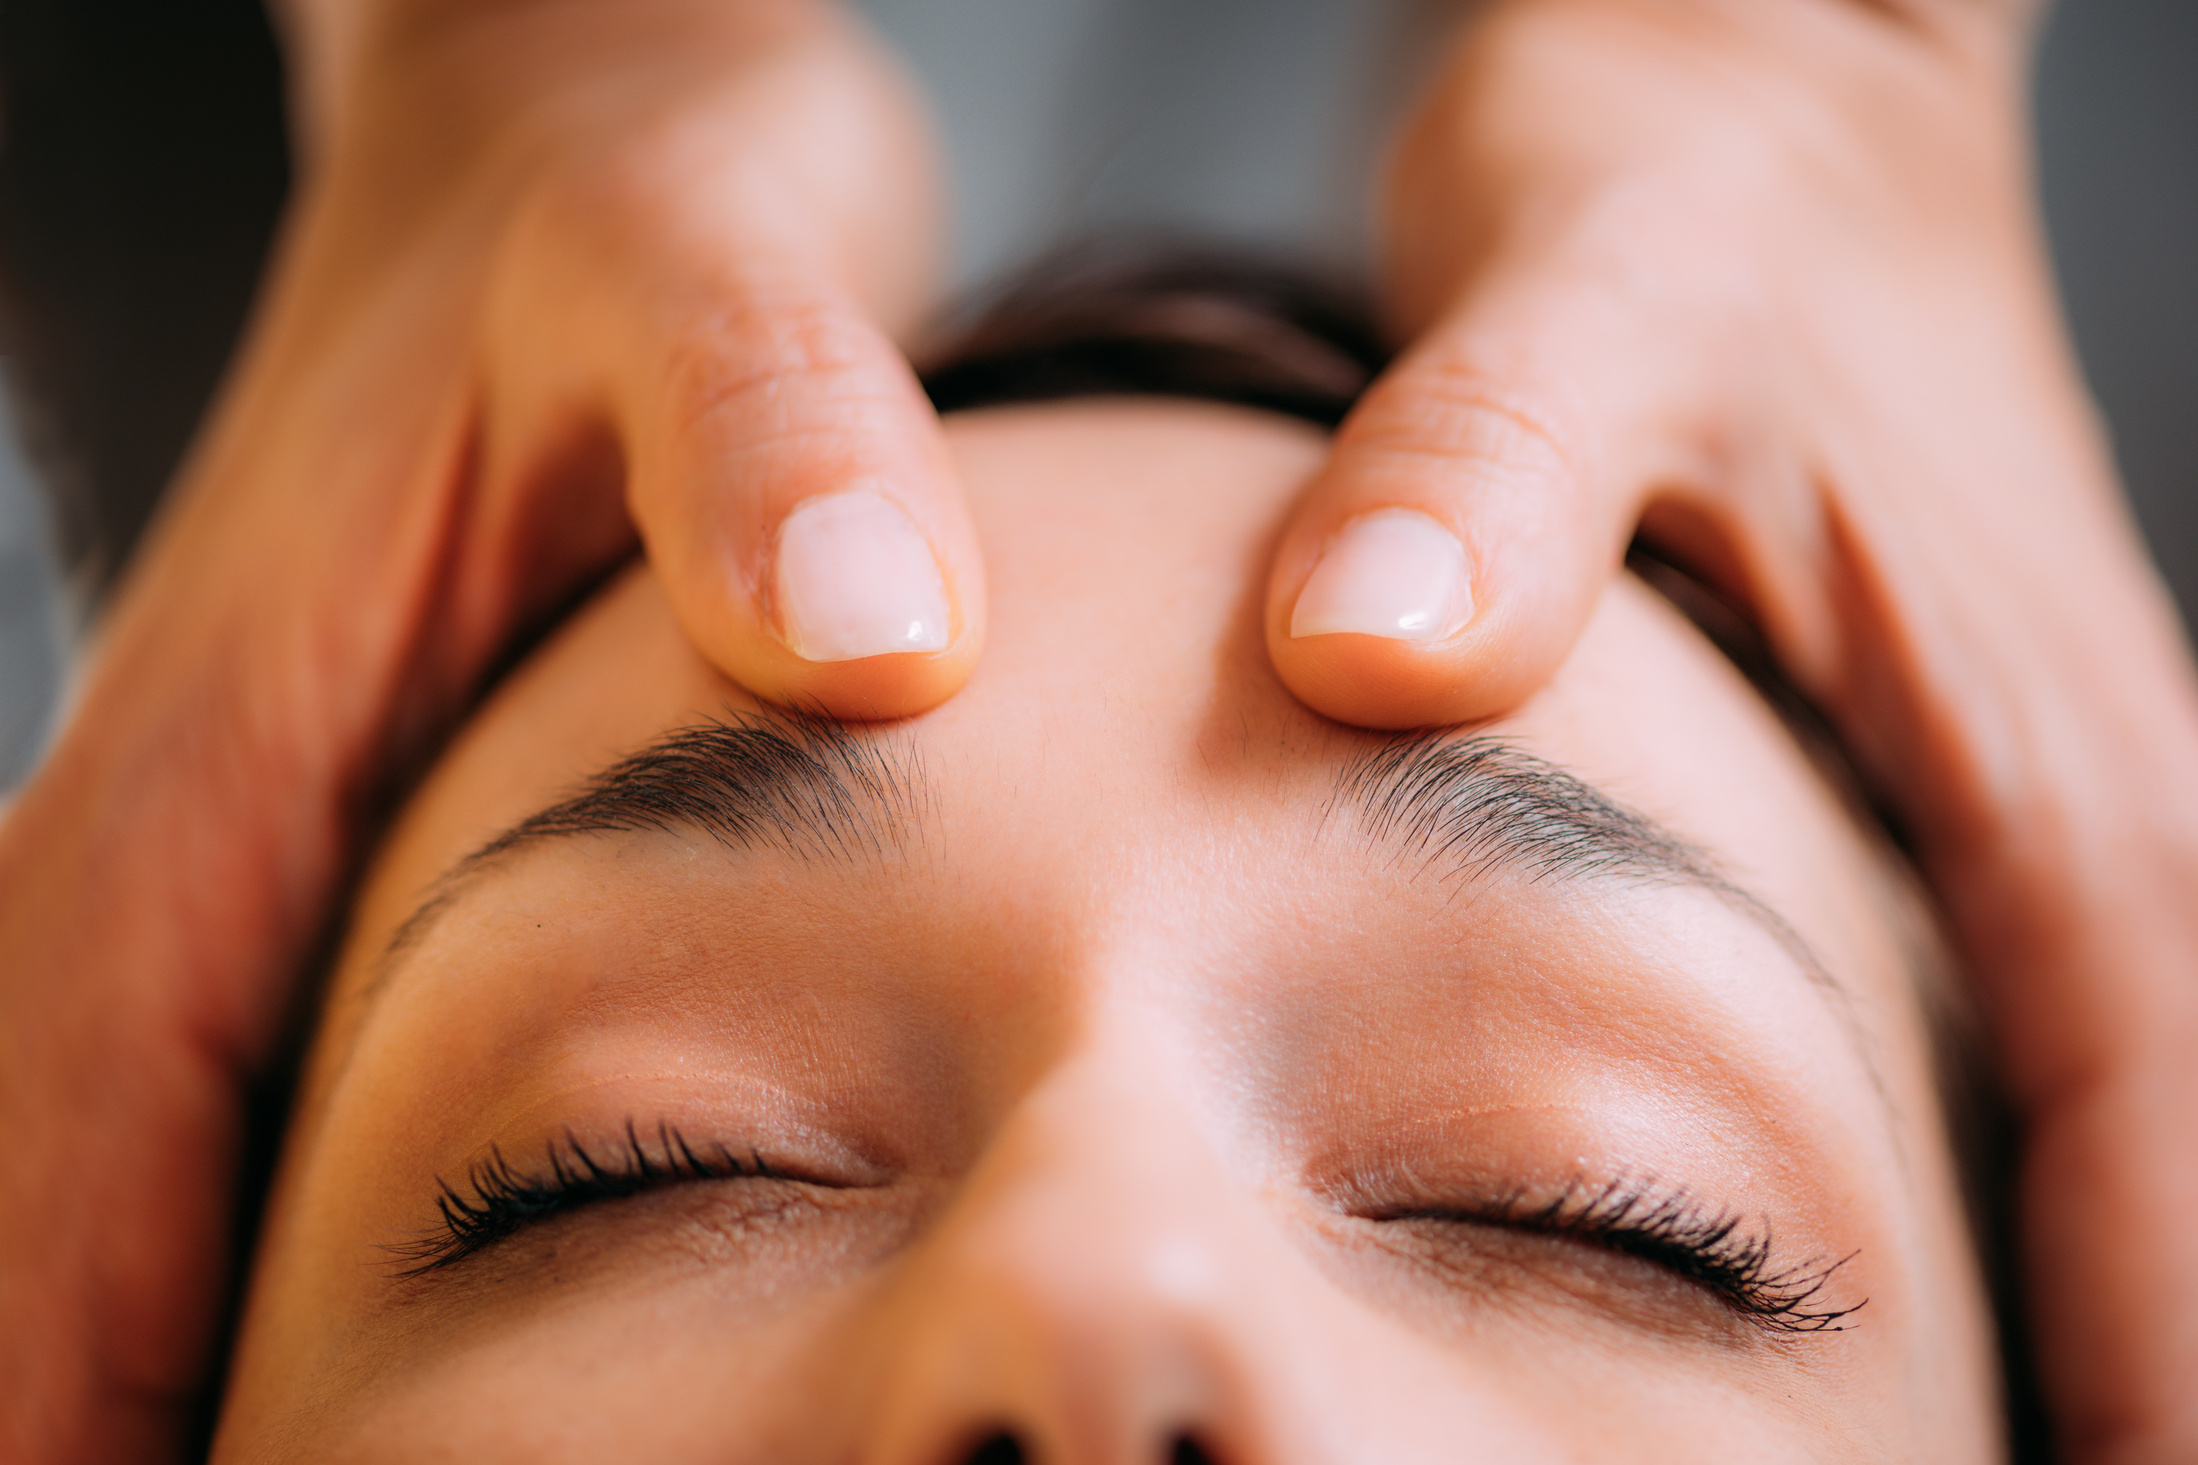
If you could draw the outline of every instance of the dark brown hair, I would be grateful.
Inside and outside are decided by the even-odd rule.
[[[1142,395],[1215,400],[1277,412],[1334,429],[1391,358],[1367,300],[1354,283],[1255,255],[1201,247],[1093,245],[1046,257],[960,314],[920,356],[922,382],[940,413],[982,406],[1106,395]]]

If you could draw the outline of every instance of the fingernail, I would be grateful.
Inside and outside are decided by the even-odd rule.
[[[779,531],[773,596],[783,638],[798,656],[813,662],[836,662],[884,654],[941,651],[948,645],[948,612],[944,581],[927,541],[903,509],[879,493],[859,489],[806,500],[789,513]]]
[[[1415,642],[1440,640],[1454,633],[1471,617],[1472,601],[1464,549],[1456,537],[1429,516],[1409,509],[1387,508],[1364,513],[1349,521],[1319,562],[1298,597],[1289,628],[1293,638],[1339,633],[1356,633]]]

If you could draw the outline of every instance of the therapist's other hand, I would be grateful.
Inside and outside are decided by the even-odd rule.
[[[1394,156],[1387,215],[1388,287],[1408,349],[1347,422],[1277,554],[1265,616],[1278,671],[1311,706],[1349,723],[1396,728],[1477,718],[1513,705],[1559,661],[1638,527],[1745,603],[1791,674],[1832,717],[1901,818],[1963,939],[2023,1127],[2021,1233],[2041,1373],[2067,1458],[2121,1464],[2198,1460],[2198,1062],[2198,697],[2176,620],[2135,538],[2061,333],[2031,204],[2024,83],[2032,5],[1973,0],[1513,0],[1492,5],[1463,36]]]
[[[975,657],[984,613],[978,557],[929,407],[888,333],[926,308],[933,204],[926,126],[894,70],[834,9],[801,0],[305,0],[286,16],[302,77],[304,179],[244,354],[164,511],[99,626],[85,683],[59,743],[0,823],[0,1312],[0,1460],[156,1460],[172,1449],[212,1362],[248,1086],[266,1067],[345,876],[389,795],[530,629],[647,542],[691,635],[728,672],[765,695],[862,717],[915,711],[953,692]]]
[[[2022,89],[2023,35],[2011,6],[1986,0],[1911,1],[1942,25],[1897,19],[1908,0],[1502,0],[1471,19],[1392,149],[1382,217],[1385,304],[1406,351],[1353,412],[1277,553],[1266,612],[1271,653],[1290,687],[1319,710],[1358,726],[1405,727],[1472,720],[1514,707],[1563,659],[1643,518],[1783,620],[1773,627],[1822,679],[1841,652],[1830,588],[1833,525],[1864,514],[1957,516],[2029,484],[2050,501],[2111,498],[2067,365],[2033,227]],[[2001,419],[2023,408],[2046,415],[2012,441]]]

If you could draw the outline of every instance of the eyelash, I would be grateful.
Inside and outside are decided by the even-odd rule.
[[[1513,1192],[1489,1206],[1468,1209],[1420,1207],[1383,1211],[1368,1218],[1388,1222],[1417,1220],[1461,1225],[1498,1227],[1515,1232],[1571,1239],[1649,1263],[1710,1293],[1746,1322],[1772,1333],[1803,1334],[1844,1331],[1848,1320],[1864,1303],[1835,1307],[1823,1297],[1832,1277],[1854,1254],[1819,1267],[1778,1265],[1767,1231],[1749,1228],[1738,1213],[1703,1208],[1683,1191],[1624,1181],[1595,1186],[1574,1180],[1547,1201],[1530,1201],[1524,1192]]]
[[[620,1199],[679,1183],[741,1179],[799,1181],[805,1178],[774,1168],[753,1150],[744,1158],[721,1145],[696,1149],[676,1128],[660,1122],[652,1151],[630,1119],[608,1159],[600,1158],[569,1132],[548,1148],[546,1171],[520,1171],[497,1149],[470,1170],[463,1191],[438,1178],[440,1224],[432,1233],[390,1249],[411,1264],[398,1274],[408,1279],[449,1267],[529,1227],[596,1202]]]
[[[1548,1201],[1530,1202],[1522,1190],[1475,1209],[1419,1207],[1381,1211],[1368,1219],[1474,1225],[1574,1240],[1644,1261],[1709,1292],[1745,1321],[1775,1334],[1842,1332],[1863,1303],[1840,1307],[1822,1301],[1831,1278],[1853,1255],[1820,1267],[1777,1265],[1767,1232],[1749,1229],[1737,1213],[1703,1209],[1684,1192],[1622,1181],[1595,1187],[1573,1180]],[[609,1160],[601,1159],[569,1132],[547,1152],[547,1173],[519,1171],[498,1149],[470,1171],[464,1191],[438,1180],[440,1225],[433,1233],[391,1249],[411,1264],[399,1274],[409,1279],[451,1266],[529,1227],[599,1201],[625,1198],[673,1184],[737,1179],[798,1181],[803,1178],[778,1170],[753,1151],[743,1158],[721,1145],[697,1150],[674,1126],[658,1124],[653,1152],[630,1119]]]

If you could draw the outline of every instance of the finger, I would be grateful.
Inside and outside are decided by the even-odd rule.
[[[761,697],[844,717],[887,718],[919,712],[950,696],[968,677],[983,641],[984,583],[978,548],[934,411],[879,318],[904,315],[929,262],[927,173],[920,156],[881,156],[891,95],[866,76],[795,60],[727,103],[630,142],[548,195],[498,271],[491,321],[489,476],[521,502],[547,488],[574,500],[572,523],[588,523],[605,495],[572,490],[557,465],[594,462],[623,479],[625,503],[689,638],[722,670]]]
[[[1328,464],[1309,486],[1277,550],[1267,601],[1267,639],[1278,674],[1310,707],[1349,724],[1387,728],[1447,724],[1490,716],[1514,706],[1542,684],[1568,652],[1624,552],[1649,485],[1695,474],[1691,402],[1711,400],[1699,391],[1701,353],[1682,334],[1658,332],[1629,301],[1552,277],[1485,289],[1441,321],[1379,380],[1341,428]]]
[[[660,345],[656,373],[638,372],[643,393],[629,403],[626,436],[632,456],[630,498],[650,554],[689,635],[729,675],[762,697],[846,717],[891,718],[924,710],[958,690],[974,666],[983,635],[984,583],[979,549],[931,407],[897,349],[846,300],[808,280],[780,280],[750,291],[699,339],[686,327]]]

